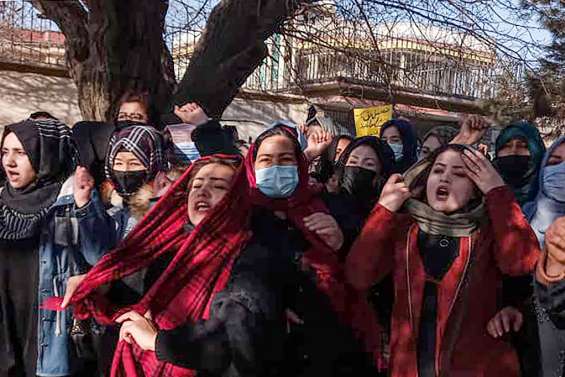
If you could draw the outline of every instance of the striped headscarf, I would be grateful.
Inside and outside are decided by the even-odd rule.
[[[159,171],[162,171],[165,167],[164,150],[163,148],[164,144],[162,135],[154,127],[146,125],[135,125],[120,130],[113,135],[110,144],[109,152],[106,157],[105,170],[106,177],[113,183],[114,187],[119,186],[113,173],[113,168],[116,157],[119,152],[131,152],[143,165],[147,171],[146,182],[153,180]]]
[[[36,180],[26,187],[21,189],[14,189],[7,180],[0,194],[0,239],[9,240],[26,239],[37,235],[42,222],[49,209],[57,199],[63,183],[73,173],[77,159],[77,153],[71,138],[71,129],[56,119],[36,120],[29,119],[5,127],[2,139],[3,146],[5,137],[11,133],[16,135],[27,155],[36,174]]]

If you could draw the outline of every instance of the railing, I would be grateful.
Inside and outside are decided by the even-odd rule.
[[[66,68],[65,61],[64,36],[58,31],[57,26],[52,22],[39,16],[35,9],[27,1],[21,0],[0,1],[0,61],[14,63],[43,66],[54,68]]]
[[[348,41],[349,48],[334,48],[320,47],[275,35],[267,41],[269,56],[250,76],[243,87],[247,89],[269,92],[298,92],[302,89],[337,81],[394,90],[400,90],[437,96],[459,97],[469,99],[488,99],[496,95],[497,79],[503,71],[508,75],[508,67],[503,66],[503,61],[487,51],[458,50],[448,46],[399,37],[386,36],[379,39],[379,49],[373,48],[367,41],[352,34],[358,40]],[[30,3],[24,0],[0,1],[0,61],[60,68],[65,69],[64,37],[53,22],[40,17]],[[200,33],[168,25],[164,37],[174,59],[176,76],[179,80],[186,70]],[[511,67],[511,77],[522,77],[521,66]]]
[[[336,81],[341,81],[368,86],[389,87],[393,90],[402,90],[433,95],[452,96],[473,99],[482,99],[494,97],[495,92],[494,78],[501,66],[496,62],[490,63],[468,62],[456,62],[438,53],[434,56],[426,55],[414,51],[396,50],[382,52],[373,59],[356,51],[340,52],[316,49],[298,50],[297,66],[295,70],[297,74],[297,84],[303,87]]]

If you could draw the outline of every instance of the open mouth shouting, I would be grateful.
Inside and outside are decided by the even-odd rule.
[[[448,187],[444,185],[439,185],[436,191],[436,199],[443,202],[448,200],[449,196],[449,191]]]

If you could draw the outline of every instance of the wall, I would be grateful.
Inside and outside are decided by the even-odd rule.
[[[16,122],[25,119],[32,113],[38,111],[47,111],[71,126],[82,118],[81,117],[76,96],[76,89],[71,79],[63,77],[48,76],[36,73],[27,73],[8,70],[0,70],[0,126]],[[222,123],[228,125],[235,125],[238,129],[241,138],[246,140],[250,137],[254,138],[271,123],[279,119],[289,119],[295,122],[304,122],[307,112],[307,105],[303,102],[296,101],[283,103],[270,100],[236,98],[225,112]]]
[[[27,73],[12,71],[0,70],[0,125],[5,125],[25,119],[32,113],[38,111],[47,111],[65,122],[71,125],[80,120],[81,117],[76,96],[76,89],[71,79],[62,77],[48,76],[36,73]]]
[[[224,112],[223,117],[222,124],[227,125],[233,125],[237,127],[241,139],[246,140],[250,137],[254,139],[262,131],[269,125],[277,120],[286,119],[298,123],[305,122],[308,108],[308,106],[305,101],[301,103],[297,102],[274,102],[270,100],[236,98]]]

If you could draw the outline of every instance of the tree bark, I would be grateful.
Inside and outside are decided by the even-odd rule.
[[[213,10],[208,20],[205,31],[196,46],[188,69],[177,91],[172,58],[163,37],[168,0],[69,0],[63,1],[31,0],[35,7],[58,25],[66,38],[66,51],[70,74],[78,87],[80,109],[85,120],[112,120],[115,114],[118,100],[127,91],[148,91],[155,103],[157,111],[161,113],[172,110],[172,104],[183,104],[190,101],[198,102],[211,117],[219,118],[247,78],[261,63],[267,55],[266,39],[279,30],[283,22],[292,16],[301,5],[312,0],[222,0]]]
[[[300,6],[309,1],[303,0],[223,0],[214,9],[208,19],[205,31],[195,47],[190,63],[174,97],[174,104],[180,105],[192,100],[200,104],[210,117],[219,119],[248,77],[261,63],[267,56],[266,39],[278,31],[285,20],[289,19]]]
[[[169,103],[176,84],[172,67],[172,59],[163,39],[163,34],[168,6],[168,0],[141,1],[137,0],[90,0],[86,2],[87,9],[77,0],[69,1],[33,0],[34,6],[57,24],[65,36],[67,60],[70,74],[78,88],[79,106],[85,120],[112,120],[116,112],[119,98],[127,91],[148,91],[153,101],[157,112],[164,111]]]

